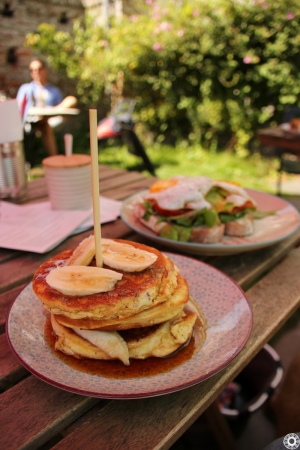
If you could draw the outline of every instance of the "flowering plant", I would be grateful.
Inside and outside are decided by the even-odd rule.
[[[241,2],[230,0],[174,0],[162,10],[156,1],[145,0],[147,14],[131,16],[105,30],[86,20],[85,25],[75,20],[73,35],[56,31],[52,25],[40,25],[38,32],[27,35],[27,44],[48,55],[50,64],[63,71],[71,78],[76,78],[78,94],[85,103],[96,103],[101,101],[109,83],[116,83],[119,71],[124,73],[124,95],[136,99],[136,119],[144,124],[144,128],[150,130],[158,140],[172,141],[183,138],[190,141],[215,142],[217,135],[230,133],[234,135],[236,148],[242,148],[262,124],[269,120],[279,122],[285,106],[297,103],[300,93],[300,6],[298,0],[273,0],[269,3],[257,0],[245,0]]]

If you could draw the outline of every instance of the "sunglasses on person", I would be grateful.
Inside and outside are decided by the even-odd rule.
[[[41,67],[37,68],[32,68],[28,69],[31,71],[29,72],[38,71],[39,72],[43,70],[44,68],[45,67]]]

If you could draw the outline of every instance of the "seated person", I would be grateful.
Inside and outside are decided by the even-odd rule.
[[[48,70],[45,62],[37,58],[34,58],[29,65],[30,73],[33,81],[30,83],[23,84],[20,88],[17,95],[17,100],[21,109],[23,110],[26,104],[26,112],[28,108],[33,106],[40,107],[50,106],[60,108],[74,108],[77,103],[77,99],[72,96],[68,96],[63,101],[60,89],[47,82]],[[49,156],[57,154],[57,148],[51,124],[51,119],[47,118],[39,117],[37,123],[36,121],[33,125],[34,130],[41,133],[43,144]]]

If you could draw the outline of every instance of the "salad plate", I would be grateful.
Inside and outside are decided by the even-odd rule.
[[[162,238],[139,221],[134,212],[136,204],[143,203],[143,195],[149,191],[145,190],[133,195],[124,201],[121,210],[121,216],[124,222],[137,233],[157,243],[171,248],[180,252],[199,255],[230,255],[260,249],[277,243],[296,232],[300,225],[300,217],[299,213],[295,207],[287,201],[274,195],[259,191],[250,189],[245,189],[248,194],[256,201],[258,211],[268,212],[272,212],[276,211],[276,213],[255,221],[255,230],[252,235],[245,237],[237,237],[225,236],[222,241],[216,244],[202,244],[196,243],[175,241],[170,239]]]
[[[244,292],[227,276],[213,267],[188,257],[166,253],[169,258],[179,267],[181,275],[187,279],[191,295],[196,307],[200,307],[207,323],[206,338],[199,346],[193,346],[192,340],[187,346],[168,358],[150,358],[146,360],[131,360],[130,366],[125,366],[119,361],[76,360],[72,356],[68,356],[54,350],[54,337],[51,333],[49,314],[34,293],[31,284],[26,287],[15,300],[7,316],[6,330],[8,341],[14,353],[20,361],[30,372],[46,382],[62,389],[82,395],[115,399],[122,399],[152,397],[178,391],[201,382],[221,370],[233,360],[243,348],[249,337],[252,327],[252,312]]]

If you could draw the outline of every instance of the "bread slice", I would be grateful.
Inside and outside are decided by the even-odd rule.
[[[221,241],[224,235],[225,228],[225,224],[220,224],[218,225],[214,225],[214,226],[210,228],[206,226],[203,226],[192,228],[191,232],[190,241],[190,242],[206,244],[213,244],[217,243]]]
[[[245,237],[253,234],[254,230],[254,223],[252,214],[250,213],[243,217],[234,221],[227,222],[225,226],[225,235],[227,235],[237,237]]]

